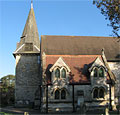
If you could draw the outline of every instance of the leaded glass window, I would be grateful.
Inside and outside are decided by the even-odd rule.
[[[93,98],[98,98],[98,89],[95,89],[93,93]]]
[[[62,78],[66,78],[66,70],[63,68],[61,72],[61,76]]]
[[[57,68],[55,72],[55,77],[60,78],[60,70]]]
[[[99,77],[104,77],[104,72],[103,68],[100,68],[99,71]]]
[[[59,97],[60,93],[59,90],[56,90],[55,93],[55,99],[59,99],[60,95]]]
[[[61,92],[61,99],[66,99],[66,91],[63,89]]]
[[[94,77],[97,77],[98,69],[96,67],[94,70]]]
[[[99,91],[99,98],[104,98],[104,91],[105,90],[101,89]]]

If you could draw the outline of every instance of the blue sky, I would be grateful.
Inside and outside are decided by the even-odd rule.
[[[33,0],[33,6],[35,14],[38,29],[39,35],[59,35],[90,36],[109,36],[113,33],[111,28],[106,25],[110,22],[104,19],[106,18],[101,14],[99,9],[97,9],[95,5],[92,4],[92,0]],[[15,59],[13,55],[11,54],[15,51],[16,47],[16,43],[20,41],[20,38],[22,34],[26,21],[30,8],[30,0],[0,0],[0,77],[2,77],[9,74],[15,74]]]

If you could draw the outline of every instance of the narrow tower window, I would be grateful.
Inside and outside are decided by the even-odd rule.
[[[66,70],[63,68],[61,72],[61,76],[62,78],[66,78]]]

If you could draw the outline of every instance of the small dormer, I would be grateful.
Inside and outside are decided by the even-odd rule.
[[[92,84],[98,83],[98,84],[105,83],[107,78],[107,69],[106,66],[104,64],[101,58],[99,57],[96,58],[96,60],[94,62],[91,67],[89,68],[89,72],[90,72],[90,78],[91,78],[91,82]],[[101,82],[99,82],[101,80]],[[99,80],[99,81],[98,80]]]
[[[54,83],[52,82],[57,80],[58,81],[64,81],[68,82],[69,80],[68,81],[69,77],[70,69],[63,59],[64,58],[60,57],[59,58],[55,63],[50,69],[49,71],[51,72],[51,82]]]
[[[107,69],[104,64],[101,58],[97,57],[93,64],[92,65],[89,69],[90,74],[91,72],[91,77],[104,77],[107,70]]]

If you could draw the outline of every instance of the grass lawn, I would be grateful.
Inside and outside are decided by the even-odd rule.
[[[0,115],[14,115],[10,113],[0,112]]]

